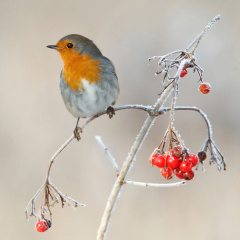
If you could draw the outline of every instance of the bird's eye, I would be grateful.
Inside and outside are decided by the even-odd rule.
[[[73,46],[73,44],[72,43],[68,43],[67,46],[68,48],[72,48]]]

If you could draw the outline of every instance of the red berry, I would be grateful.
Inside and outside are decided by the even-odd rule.
[[[161,169],[161,173],[164,178],[168,180],[172,178],[174,175],[174,170],[170,167],[166,167],[168,168],[163,168]]]
[[[211,85],[209,83],[206,82],[202,83],[199,87],[200,92],[202,92],[204,94],[208,94],[209,93],[211,89]]]
[[[180,158],[182,156],[183,150],[181,146],[177,146],[173,148],[172,151],[172,155],[173,155]]]
[[[37,222],[36,225],[36,230],[39,232],[46,232],[44,231],[48,230],[49,227],[47,221],[45,220],[41,220]]]
[[[190,171],[192,167],[192,163],[190,161],[186,160],[184,162],[183,160],[180,164],[180,169],[182,172],[186,172]]]
[[[179,179],[183,179],[183,172],[178,168],[176,168],[175,173],[175,174]]]
[[[199,160],[197,155],[193,154],[189,154],[188,161],[190,161],[192,163],[192,167],[195,167],[197,165],[198,161]]]
[[[167,166],[172,168],[174,169],[178,167],[180,163],[180,159],[177,157],[173,155],[168,155],[167,158],[166,162]]]
[[[162,168],[165,167],[166,157],[166,155],[160,155],[156,158],[155,163],[155,164],[158,168]]]
[[[189,180],[193,179],[194,175],[194,172],[191,170],[188,172],[183,173],[183,177],[185,180]]]
[[[182,78],[188,73],[186,68],[184,66],[180,74],[181,79]]]
[[[155,165],[156,158],[160,155],[156,153],[152,155],[151,155],[149,159],[150,163],[153,165]]]

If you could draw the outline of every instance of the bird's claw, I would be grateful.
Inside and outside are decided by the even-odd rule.
[[[76,127],[74,130],[74,136],[77,140],[78,141],[81,139],[80,134],[81,132],[82,134],[82,129],[80,127]]]
[[[114,114],[115,116],[115,111],[113,107],[109,106],[107,109],[107,114],[111,120],[112,116],[113,117]]]

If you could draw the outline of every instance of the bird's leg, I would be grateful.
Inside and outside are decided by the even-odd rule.
[[[74,134],[75,138],[79,141],[81,139],[80,134],[81,132],[82,134],[82,130],[79,126],[78,128],[78,122],[79,124],[80,117],[78,117],[75,129],[74,130]]]
[[[110,105],[107,109],[107,114],[111,120],[112,116],[113,117],[114,114],[115,116],[115,111],[113,107],[111,106]]]

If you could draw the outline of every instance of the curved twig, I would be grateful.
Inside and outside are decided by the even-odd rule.
[[[114,107],[114,111],[116,111],[130,109],[142,110],[145,111],[151,115],[153,114],[153,107],[151,106],[136,105],[132,104],[130,105],[125,105],[117,107]],[[83,126],[82,125],[81,129],[84,129],[90,122],[99,117],[103,115],[107,114],[107,110],[103,111],[97,114],[91,118],[87,120]]]
[[[176,110],[190,110],[198,112],[203,118],[206,123],[208,131],[208,138],[211,139],[212,139],[212,129],[211,124],[206,114],[200,109],[196,107],[186,106],[180,106],[173,108]],[[171,109],[170,107],[167,107],[162,109],[158,110],[161,112],[167,111],[170,111]]]

